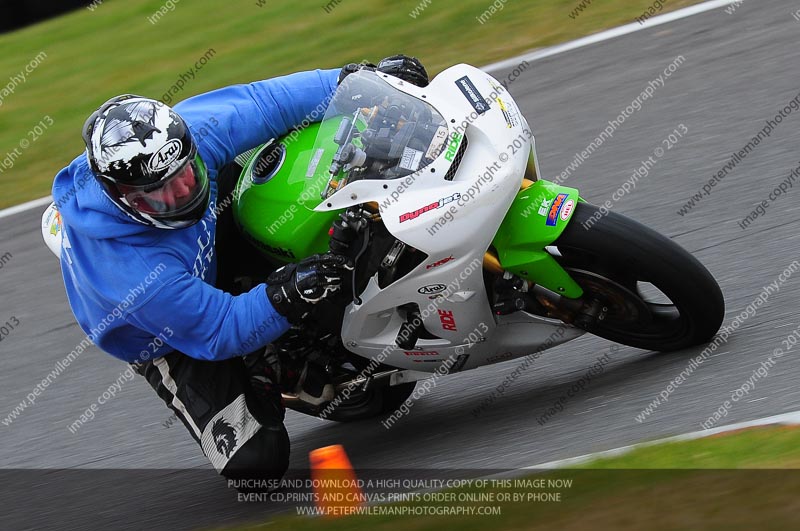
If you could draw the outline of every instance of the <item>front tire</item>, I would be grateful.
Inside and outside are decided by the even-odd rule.
[[[583,327],[589,332],[618,343],[649,350],[671,351],[705,343],[718,331],[724,316],[724,299],[716,280],[698,260],[673,241],[635,221],[613,212],[603,214],[593,205],[581,202],[577,206],[570,223],[554,244],[562,256],[556,258],[583,289],[586,300],[597,299],[606,310],[603,318]]]

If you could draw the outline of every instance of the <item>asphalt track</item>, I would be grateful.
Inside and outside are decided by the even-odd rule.
[[[686,58],[676,72],[567,181],[595,204],[603,203],[680,123],[689,131],[613,209],[664,233],[695,254],[718,279],[727,300],[727,325],[792,262],[800,257],[798,192],[791,189],[745,231],[736,224],[799,164],[800,112],[795,111],[685,217],[675,213],[682,205],[800,91],[796,74],[800,69],[800,24],[790,14],[797,7],[787,0],[743,3],[732,16],[719,9],[535,62],[510,88],[535,131],[544,177],[553,178],[679,54]],[[442,379],[389,431],[376,420],[346,426],[289,413],[286,422],[293,444],[292,468],[306,469],[309,450],[331,444],[344,444],[356,469],[418,468],[465,469],[517,468],[696,430],[742,384],[797,326],[800,274],[796,273],[642,424],[634,419],[704,347],[666,355],[622,347],[587,388],[567,401],[563,411],[542,426],[537,421],[611,345],[591,335],[548,351],[476,419],[471,412],[519,364],[515,360]],[[10,426],[1,426],[0,468],[198,469],[190,478],[168,469],[153,473],[156,482],[133,481],[120,488],[113,472],[90,475],[72,490],[46,491],[36,501],[13,499],[15,487],[7,482],[0,497],[6,528],[86,528],[102,522],[116,529],[212,527],[240,520],[259,521],[270,505],[237,503],[182,426],[163,427],[170,414],[141,378],[125,384],[117,397],[101,407],[96,418],[72,435],[67,428],[126,368],[94,348],[84,353]],[[1,342],[0,417],[4,418],[83,337],[67,306],[57,263],[40,241],[37,209],[0,220],[0,255],[9,251],[14,257],[0,269],[0,323],[16,316],[20,325]],[[796,410],[800,402],[796,381],[800,364],[792,354],[784,356],[729,412],[723,424]]]

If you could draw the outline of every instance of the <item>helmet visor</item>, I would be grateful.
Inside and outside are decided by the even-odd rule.
[[[154,184],[139,186],[126,185],[120,183],[116,184],[121,200],[140,213],[145,214],[156,219],[163,218],[179,218],[183,215],[194,210],[200,202],[206,200],[209,183],[206,168],[200,156],[196,154],[170,176]]]

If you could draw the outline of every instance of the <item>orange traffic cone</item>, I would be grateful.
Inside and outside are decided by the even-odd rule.
[[[311,451],[309,456],[310,460],[312,481],[317,506],[324,517],[332,518],[356,513],[358,507],[364,503],[365,499],[354,471],[344,448],[340,445],[333,445]]]

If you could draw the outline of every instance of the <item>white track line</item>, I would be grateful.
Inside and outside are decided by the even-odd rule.
[[[518,66],[523,61],[532,62],[594,44],[670,22],[729,5],[742,0],[712,0],[654,17],[647,20],[642,24],[635,22],[604,31],[582,38],[558,45],[534,51],[482,67],[482,70],[491,71]]]
[[[523,61],[532,62],[631,33],[691,16],[728,5],[742,0],[711,0],[706,2],[654,17],[649,19],[642,24],[635,22],[562,44],[521,55],[481,67],[484,71],[492,71],[516,66]],[[34,208],[46,205],[53,200],[50,196],[21,204],[0,211],[0,219]]]
[[[53,201],[52,196],[45,197],[23,203],[6,209],[0,210],[0,219],[35,208],[49,205]]]
[[[584,464],[597,459],[615,457],[625,454],[635,449],[664,443],[694,440],[722,433],[731,432],[747,428],[777,424],[800,425],[800,410],[754,420],[727,425],[721,427],[704,430],[626,446],[599,452],[587,454],[576,457],[552,461],[523,468],[522,470],[551,469],[567,467]]]

